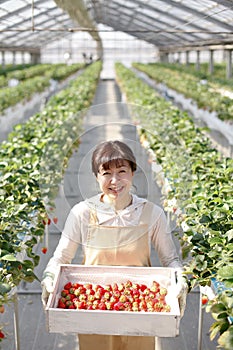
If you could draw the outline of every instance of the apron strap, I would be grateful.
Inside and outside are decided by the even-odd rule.
[[[98,225],[99,223],[96,211],[96,209],[91,209],[90,211],[89,224],[92,225]]]
[[[154,206],[154,204],[153,203],[148,201],[148,202],[145,203],[141,214],[140,220],[140,224],[147,224],[147,225],[151,222],[151,218]]]

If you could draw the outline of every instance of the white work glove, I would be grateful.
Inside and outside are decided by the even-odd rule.
[[[181,269],[177,269],[175,272],[177,281],[175,289],[176,296],[178,299],[180,310],[180,314],[181,318],[183,317],[186,306],[186,300],[189,289],[188,283],[187,282],[187,278],[182,274],[182,270]]]
[[[53,293],[54,289],[53,283],[55,275],[53,273],[49,272],[45,272],[43,275],[43,278],[41,282],[42,289],[42,293],[41,298],[44,309],[46,307],[50,292],[51,293]]]

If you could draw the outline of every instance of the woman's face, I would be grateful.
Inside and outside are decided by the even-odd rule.
[[[98,172],[97,176],[97,180],[101,189],[105,195],[109,197],[109,199],[114,200],[123,198],[128,195],[132,184],[133,177],[133,173],[128,161],[123,160],[118,166],[114,162],[108,169],[104,170],[103,166],[101,165]]]

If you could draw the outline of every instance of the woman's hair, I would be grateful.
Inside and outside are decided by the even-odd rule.
[[[124,143],[120,141],[116,140],[117,141],[109,141],[103,142],[98,145],[97,146],[92,155],[92,170],[96,177],[97,175],[101,164],[106,171],[110,166],[114,164],[118,167],[122,165],[122,161],[124,160],[128,162],[131,168],[132,172],[136,171],[137,166],[136,163],[136,159],[132,151],[129,146]]]

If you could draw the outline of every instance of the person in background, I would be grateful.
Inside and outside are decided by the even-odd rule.
[[[151,265],[150,258],[151,244],[156,250],[162,266],[176,269],[178,278],[177,291],[182,317],[185,308],[187,291],[187,285],[182,275],[182,264],[178,257],[163,209],[143,198],[131,193],[132,183],[137,166],[135,157],[131,149],[123,142],[117,140],[103,142],[97,145],[92,155],[92,170],[98,182],[101,193],[93,197],[80,202],[71,209],[67,219],[58,245],[43,274],[42,287],[42,302],[45,307],[49,295],[53,290],[53,280],[59,264],[70,264],[76,253],[79,243],[83,246],[84,264],[89,265],[144,266],[149,268]],[[155,350],[155,337],[149,336],[135,336],[79,334],[79,350]]]

